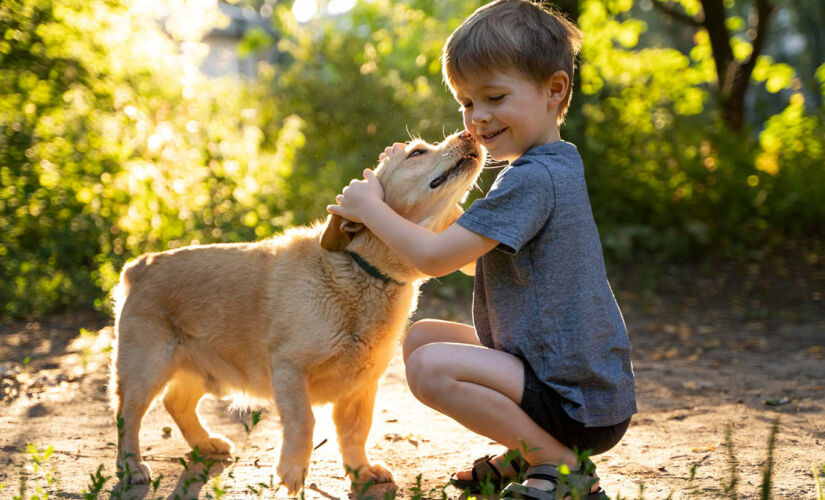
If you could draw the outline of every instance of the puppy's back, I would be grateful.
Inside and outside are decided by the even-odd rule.
[[[116,311],[118,317],[134,315],[160,318],[167,321],[179,333],[196,337],[206,336],[216,329],[237,328],[259,316],[266,299],[268,271],[271,267],[272,256],[264,245],[254,244],[225,244],[188,247],[172,251],[142,255],[124,267],[118,292]]]

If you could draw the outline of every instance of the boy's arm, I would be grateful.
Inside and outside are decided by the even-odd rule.
[[[423,273],[433,276],[443,276],[471,263],[495,247],[499,242],[468,230],[454,223],[441,233],[435,233],[404,218],[383,202],[383,192],[377,179],[371,170],[365,170],[365,181],[353,181],[337,199],[340,205],[328,205],[328,211],[354,221],[363,223],[392,250],[402,256]]]
[[[475,276],[476,265],[476,261],[472,261],[459,269],[463,274],[470,276]]]

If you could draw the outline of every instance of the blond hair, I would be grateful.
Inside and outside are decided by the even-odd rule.
[[[566,96],[559,105],[557,120],[559,124],[563,121],[572,97],[572,84],[575,61],[582,44],[582,33],[576,25],[547,5],[526,0],[496,0],[478,9],[451,34],[444,47],[442,57],[443,79],[455,94],[457,85],[493,71],[515,71],[539,85],[545,84],[554,73],[560,70],[566,72],[570,80]]]

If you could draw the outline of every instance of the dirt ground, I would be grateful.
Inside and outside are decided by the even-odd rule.
[[[735,476],[737,498],[759,498],[772,424],[779,421],[774,454],[773,499],[817,499],[817,481],[825,486],[825,332],[825,279],[804,274],[789,280],[793,294],[768,290],[760,295],[732,295],[726,290],[734,285],[738,291],[747,280],[738,276],[712,277],[669,295],[616,291],[631,335],[639,412],[620,445],[595,459],[603,486],[611,498],[734,498],[723,491]],[[74,314],[0,325],[0,498],[43,496],[43,491],[64,498],[82,498],[95,487],[91,475],[101,467],[103,498],[118,486],[114,474],[116,430],[106,395],[111,320],[92,315]],[[205,471],[204,462],[187,455],[190,451],[162,405],[155,404],[144,420],[141,437],[144,456],[159,480],[155,486],[134,487],[120,493],[123,498],[222,498],[286,497],[270,483],[280,442],[280,423],[273,411],[263,410],[260,423],[252,426],[249,413],[230,412],[225,401],[207,400],[200,409],[210,427],[235,442],[235,461],[213,464]],[[461,492],[445,486],[451,473],[476,457],[502,449],[417,402],[406,387],[399,349],[380,385],[368,452],[372,459],[385,463],[394,473],[396,485],[373,486],[365,495],[382,498],[394,491],[398,498],[410,498],[419,490],[425,498],[459,498]],[[314,452],[304,497],[336,499],[358,497],[342,471],[328,408],[317,408]],[[469,321],[470,300],[432,282],[426,286],[416,318],[428,316]]]

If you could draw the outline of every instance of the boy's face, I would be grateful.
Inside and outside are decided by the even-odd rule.
[[[559,140],[558,127],[556,123],[557,101],[548,87],[538,85],[533,81],[514,71],[494,71],[458,84],[454,89],[455,98],[460,103],[465,128],[475,139],[487,149],[491,157],[500,161],[513,161],[532,147]]]

